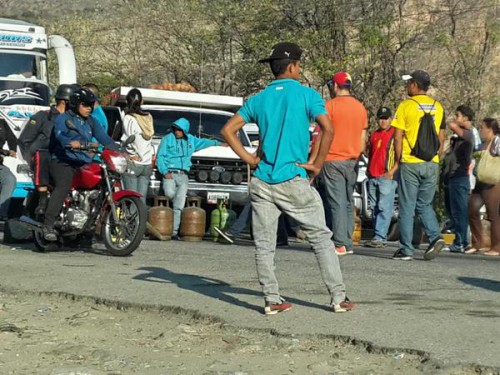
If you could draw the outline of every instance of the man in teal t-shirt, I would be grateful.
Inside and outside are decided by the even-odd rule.
[[[322,98],[315,90],[303,86],[298,82],[300,78],[300,59],[302,52],[299,46],[293,43],[284,42],[275,45],[269,57],[258,62],[268,62],[276,79],[266,88],[248,100],[237,113],[230,119],[221,132],[229,145],[245,162],[257,168],[250,183],[250,194],[252,205],[253,232],[256,248],[256,261],[258,278],[263,290],[265,301],[265,314],[270,315],[289,310],[293,306],[280,296],[278,284],[274,271],[274,259],[278,219],[282,212],[296,220],[305,233],[315,252],[323,279],[331,296],[332,311],[337,312],[344,312],[352,309],[355,305],[347,299],[337,255],[331,239],[332,234],[326,226],[323,206],[319,194],[310,184],[308,176],[315,177],[321,169],[333,137],[333,131]],[[251,122],[256,123],[259,128],[260,155],[247,153],[236,133],[246,124]],[[317,156],[313,161],[308,162],[309,141],[309,126],[311,121],[317,121],[323,133]]]

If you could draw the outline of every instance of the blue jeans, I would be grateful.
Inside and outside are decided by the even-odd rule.
[[[188,189],[188,183],[189,179],[187,174],[181,174],[173,173],[171,179],[163,179],[163,189],[165,194],[172,202],[174,214],[173,233],[174,236],[178,234],[179,228],[180,226],[181,212],[185,205],[186,197]]]
[[[258,278],[263,290],[265,301],[272,303],[277,303],[281,302],[278,283],[275,274],[275,265],[274,260],[276,245],[278,221],[282,212],[296,221],[305,233],[314,251],[323,280],[330,294],[332,303],[338,304],[345,299],[345,287],[343,283],[338,257],[334,249],[334,245],[331,240],[331,233],[325,224],[323,204],[317,191],[310,185],[308,180],[300,177],[278,184],[269,184],[255,177],[250,181],[250,193],[252,204],[252,212],[253,230],[256,249],[255,254]]]
[[[466,247],[469,245],[468,204],[469,206],[470,182],[470,176],[465,176],[461,177],[450,178],[444,186],[445,204],[450,222],[455,234],[454,245]]]
[[[123,178],[125,189],[136,191],[142,195],[141,199],[146,203],[146,201],[152,170],[151,164],[139,164],[131,162],[129,164],[126,172],[123,176]]]
[[[393,213],[394,201],[395,194],[398,183],[394,180],[390,180],[383,177],[376,178],[370,178],[368,181],[368,204],[373,216],[374,232],[374,240],[386,241],[388,231],[390,226]]]
[[[412,244],[414,219],[415,214],[418,215],[423,226],[428,239],[431,242],[440,237],[440,230],[436,215],[432,205],[438,181],[439,167],[437,163],[431,162],[424,162],[420,163],[402,163],[400,167],[400,176],[398,190],[399,207],[400,213],[399,219],[400,239],[400,251],[407,255],[412,256],[415,250]]]
[[[0,165],[0,217],[8,217],[8,213],[10,201],[17,182],[15,177],[8,167]]]
[[[229,234],[233,235],[234,236],[238,236],[244,230],[251,219],[251,215],[252,207],[250,198],[249,196],[240,214],[236,220],[233,224],[228,230]]]
[[[344,161],[333,161],[325,163],[321,173],[321,186],[325,199],[325,207],[327,224],[331,224],[331,229],[333,233],[333,241],[337,247],[345,246],[347,250],[353,250],[352,234],[354,230],[353,195],[355,185],[357,177],[356,168],[357,160],[346,160]]]

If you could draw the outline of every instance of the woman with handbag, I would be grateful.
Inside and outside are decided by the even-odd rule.
[[[128,93],[126,97],[127,108],[125,108],[124,129],[122,140],[127,139],[130,135],[135,135],[134,141],[127,146],[127,151],[130,156],[130,160],[128,166],[127,171],[124,176],[124,184],[125,188],[139,192],[142,196],[142,200],[146,202],[149,184],[152,171],[152,161],[154,153],[154,149],[152,143],[152,138],[154,134],[153,120],[151,114],[144,112],[141,108],[143,101],[142,95],[139,89],[133,88]]]
[[[480,127],[480,134],[483,141],[483,147],[481,153],[481,158],[477,166],[477,177],[478,181],[471,195],[469,203],[469,220],[472,237],[472,247],[465,251],[470,254],[480,251],[485,255],[492,256],[500,256],[500,127],[498,121],[492,118],[485,118]],[[488,219],[491,223],[490,230],[491,245],[488,250],[484,245],[483,232],[480,215],[480,210],[483,205],[486,205]]]

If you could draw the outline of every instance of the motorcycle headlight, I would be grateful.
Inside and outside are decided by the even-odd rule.
[[[120,174],[122,174],[126,171],[127,167],[127,161],[125,157],[123,156],[111,156],[110,158],[112,163],[113,163],[114,168],[112,169],[116,172]]]

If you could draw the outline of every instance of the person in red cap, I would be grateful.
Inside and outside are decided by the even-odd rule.
[[[333,240],[336,246],[337,255],[353,254],[352,234],[354,230],[353,195],[357,174],[356,168],[358,159],[364,151],[366,140],[366,131],[368,124],[367,112],[363,104],[351,95],[352,80],[350,75],[346,72],[337,72],[328,83],[332,99],[325,104],[335,135],[328,152],[318,183],[319,187],[322,191],[325,202],[325,210],[328,223],[333,233]]]

